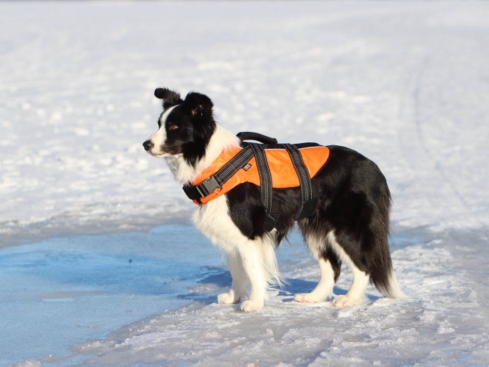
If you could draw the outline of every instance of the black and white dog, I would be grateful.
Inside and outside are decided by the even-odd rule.
[[[319,196],[318,206],[312,216],[299,220],[298,224],[311,253],[319,262],[321,278],[313,292],[295,295],[295,301],[306,303],[322,302],[331,294],[335,283],[339,276],[343,260],[350,267],[353,274],[353,282],[347,294],[336,297],[332,303],[337,307],[346,307],[358,305],[364,301],[366,288],[370,280],[383,295],[393,298],[405,298],[398,285],[393,271],[388,242],[389,225],[390,193],[384,176],[375,163],[355,151],[344,147],[330,146],[330,155],[326,164],[312,180]],[[267,232],[264,226],[266,212],[261,200],[260,188],[250,183],[244,183],[204,205],[199,205],[193,219],[197,227],[226,254],[232,278],[231,290],[218,296],[219,304],[234,304],[249,296],[240,306],[244,312],[253,312],[263,307],[267,289],[270,284],[281,282],[276,261],[275,250],[294,224],[294,219],[300,204],[300,188],[274,190],[273,194],[281,205],[275,228]],[[155,97],[163,100],[163,111],[158,120],[159,130],[142,144],[151,156],[165,158],[177,181],[183,184],[191,182],[225,150],[239,146],[241,142],[235,135],[217,124],[213,116],[213,103],[206,95],[190,92],[183,101],[179,94],[165,88],[155,90]],[[248,282],[251,287],[247,293]]]

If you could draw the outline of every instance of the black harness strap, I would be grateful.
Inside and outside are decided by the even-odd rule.
[[[310,175],[304,163],[299,147],[306,146],[314,146],[318,144],[300,144],[296,145],[290,144],[267,144],[243,143],[243,149],[227,163],[216,173],[198,185],[184,185],[183,190],[191,200],[201,203],[201,198],[209,195],[219,188],[235,174],[239,170],[246,167],[251,158],[255,157],[260,178],[261,199],[266,211],[267,216],[264,230],[269,231],[274,228],[279,212],[278,204],[274,206],[272,181],[271,174],[265,152],[265,149],[285,149],[289,154],[295,170],[299,179],[301,195],[301,206],[295,221],[308,217],[313,214],[317,206],[318,199],[313,187]]]
[[[317,195],[314,195],[312,183],[311,178],[307,169],[305,165],[301,154],[296,146],[292,144],[283,144],[284,148],[286,149],[290,156],[294,167],[297,173],[299,179],[301,192],[301,207],[298,215],[296,219],[297,221],[313,214],[317,206]]]
[[[273,193],[271,173],[265,153],[265,147],[261,144],[250,144],[249,146],[251,147],[254,153],[260,178],[261,199],[266,211],[267,216],[265,226],[266,232],[274,228],[275,224],[278,214],[273,212]]]
[[[254,154],[252,148],[248,147],[244,147],[241,152],[240,152],[235,156],[214,175],[214,176],[219,183],[221,185],[228,180],[239,170],[245,167]]]
[[[186,194],[191,200],[195,200],[201,204],[200,198],[205,197],[209,195],[219,188],[236,173],[239,169],[243,168],[254,155],[254,153],[251,147],[248,146],[244,148],[216,173],[198,185],[184,185],[183,189]]]

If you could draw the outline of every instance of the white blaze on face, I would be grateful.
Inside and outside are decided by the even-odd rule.
[[[158,131],[154,134],[153,134],[149,140],[153,143],[153,147],[149,151],[149,153],[155,156],[163,156],[169,154],[164,152],[163,152],[162,148],[166,140],[167,135],[165,125],[166,127],[166,121],[171,111],[177,106],[173,106],[164,112],[161,116],[159,121],[160,123],[160,127]]]

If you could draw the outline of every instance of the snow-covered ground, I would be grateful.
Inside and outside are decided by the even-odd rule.
[[[486,181],[489,177],[489,4],[482,2],[300,2],[5,2],[0,4],[0,299],[0,365],[39,366],[93,365],[98,366],[326,366],[330,365],[489,366],[489,287],[485,284],[489,274],[489,199]],[[265,310],[249,315],[215,304],[215,295],[229,284],[229,275],[218,252],[187,221],[193,207],[162,162],[146,155],[140,145],[155,129],[161,103],[153,97],[153,89],[163,86],[206,93],[213,99],[219,123],[234,131],[253,130],[277,137],[282,142],[313,141],[351,146],[376,161],[388,179],[394,200],[392,242],[393,259],[402,289],[413,298],[407,301],[387,301],[371,289],[369,305],[339,311],[328,302],[310,307],[291,302],[294,293],[312,288],[319,274],[296,234],[277,252],[288,286],[271,294]],[[335,289],[335,295],[345,293],[351,275],[344,273]]]

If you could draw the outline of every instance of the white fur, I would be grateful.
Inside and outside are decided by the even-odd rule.
[[[241,309],[246,312],[252,312],[262,308],[266,297],[266,291],[271,282],[281,283],[275,255],[273,238],[266,236],[260,239],[250,240],[242,234],[229,216],[227,202],[225,196],[221,196],[207,204],[199,206],[194,215],[193,220],[197,228],[203,233],[226,254],[233,281],[231,290],[218,296],[218,302],[222,304],[238,303],[247,293],[246,286],[249,281],[251,288],[248,300],[242,303]]]
[[[218,302],[222,304],[230,304],[239,302],[247,293],[246,288],[249,281],[251,288],[248,300],[241,304],[241,309],[246,312],[252,312],[263,308],[268,286],[273,282],[280,283],[280,277],[277,265],[274,248],[274,232],[260,239],[251,240],[242,234],[229,215],[226,197],[220,196],[207,204],[199,206],[194,215],[193,220],[197,228],[203,233],[226,254],[233,279],[231,290],[218,296]],[[165,159],[173,173],[176,180],[183,184],[193,181],[202,171],[209,167],[212,163],[224,150],[241,145],[239,139],[229,131],[217,125],[208,145],[205,156],[194,167],[186,163],[181,154],[172,156],[167,154],[161,155]],[[160,133],[161,128],[157,133],[152,136],[151,141],[156,145],[157,141],[161,144],[164,134]],[[170,109],[161,116],[161,124],[163,128]]]
[[[365,292],[369,282],[369,275],[357,268],[355,264],[338,243],[333,232],[329,232],[327,236],[329,244],[342,261],[346,262],[346,263],[353,273],[353,282],[349,290],[346,295],[341,295],[335,298],[332,304],[336,307],[350,307],[363,304],[365,301]]]
[[[389,283],[389,290],[388,294],[384,294],[384,296],[391,298],[398,299],[409,299],[409,297],[405,294],[404,294],[400,288],[394,271],[392,270],[390,275],[389,276],[388,285]]]
[[[164,157],[173,173],[175,180],[183,184],[191,182],[200,175],[200,173],[210,166],[215,159],[224,151],[233,147],[240,147],[240,140],[232,133],[219,125],[217,125],[214,133],[211,138],[207,148],[205,156],[199,161],[197,163],[195,167],[188,165],[183,158],[183,154],[173,155],[165,155]]]
[[[224,151],[231,148],[240,146],[240,140],[233,133],[217,124],[216,129],[213,134],[207,147],[205,156],[199,161],[195,167],[188,164],[185,161],[182,154],[171,155],[165,151],[164,146],[167,136],[165,127],[166,121],[173,110],[177,106],[173,106],[165,111],[160,118],[160,127],[157,132],[153,134],[149,140],[153,143],[153,147],[148,152],[153,156],[159,158],[164,158],[172,172],[176,181],[185,184],[192,181],[204,170],[211,165],[214,160]]]
[[[318,284],[312,292],[304,294],[296,294],[294,301],[302,303],[315,303],[324,301],[332,292],[334,285],[334,272],[330,262],[325,260],[321,257],[321,253],[327,243],[340,259],[346,263],[353,273],[353,282],[347,294],[336,297],[333,302],[335,307],[350,307],[360,305],[365,302],[365,292],[369,282],[369,275],[357,268],[356,266],[337,241],[333,232],[329,232],[327,236],[326,241],[322,241],[314,236],[307,236],[306,241],[309,249],[314,258],[318,260],[321,272],[321,278]],[[389,279],[389,294],[384,295],[392,298],[401,299],[405,299],[408,297],[399,289],[395,274],[392,270]]]
[[[252,240],[243,235],[230,217],[226,196],[221,196],[204,205],[199,205],[193,217],[196,227],[226,254],[233,281],[230,291],[219,295],[217,300],[221,304],[232,304],[240,302],[248,293],[246,288],[249,282],[250,286],[249,299],[241,304],[241,309],[246,312],[252,312],[263,308],[268,286],[272,283],[281,284],[281,278],[278,270],[275,253],[275,230],[263,237]],[[350,268],[353,274],[353,283],[346,295],[337,296],[333,303],[336,307],[349,307],[361,304],[365,301],[365,293],[369,280],[369,275],[357,268],[351,259],[337,242],[333,232],[330,232],[324,240],[310,236],[306,240],[311,254],[318,260],[321,272],[321,280],[312,292],[305,294],[299,294],[294,298],[298,302],[320,302],[325,300],[332,292],[334,285],[334,273],[331,263],[322,259],[321,252],[327,243]],[[218,125],[208,144],[205,155],[195,166],[191,166],[184,160],[182,155],[170,155],[164,152],[164,145],[166,138],[165,126],[166,121],[174,106],[163,113],[160,119],[161,127],[151,138],[154,146],[149,153],[157,157],[164,157],[177,181],[183,184],[193,181],[204,170],[224,151],[231,148],[240,146],[240,141],[234,134]],[[391,288],[390,297],[405,298],[399,288],[393,272],[390,279]]]
[[[196,227],[226,254],[232,278],[232,285],[230,291],[218,295],[218,303],[223,304],[234,304],[240,302],[247,294],[248,283],[250,287],[248,299],[241,304],[241,309],[246,312],[253,312],[263,307],[269,285],[273,283],[281,284],[275,253],[276,237],[276,230],[251,240],[240,231],[231,218],[227,198],[223,195],[203,205],[198,206],[193,218]],[[240,140],[231,132],[216,124],[216,127],[206,147],[204,156],[193,164],[189,164],[181,154],[174,154],[176,147],[169,145],[166,127],[172,117],[172,112],[178,105],[167,109],[160,116],[158,131],[152,135],[150,139],[143,144],[145,148],[152,156],[164,158],[169,166],[176,181],[184,185],[192,182],[226,150],[240,146]],[[331,261],[323,259],[322,253],[327,245],[336,255],[350,267],[353,274],[353,282],[347,294],[336,297],[332,303],[337,307],[348,307],[362,304],[365,299],[365,293],[370,276],[358,268],[337,241],[332,230],[325,238],[319,238],[317,234],[307,236],[306,241],[311,253],[318,261],[322,277],[314,290],[309,293],[296,295],[295,300],[299,302],[322,302],[332,293],[335,282],[335,273]],[[389,278],[388,289],[383,291],[387,296],[395,298],[405,298],[398,285],[393,271]]]
[[[315,303],[324,301],[332,292],[335,283],[334,276],[334,272],[332,267],[330,261],[326,261],[322,258],[321,253],[325,246],[324,241],[321,241],[314,236],[309,236],[305,239],[311,254],[319,263],[321,274],[321,279],[313,291],[305,294],[297,294],[294,299],[296,302],[305,303]]]
[[[340,295],[334,299],[333,304],[336,307],[350,307],[364,303],[365,299],[365,293],[369,280],[369,275],[357,268],[355,264],[338,243],[332,231],[328,233],[327,238],[322,240],[313,236],[307,236],[306,241],[309,249],[312,255],[318,260],[321,272],[321,278],[317,286],[312,292],[305,294],[296,294],[295,301],[303,303],[314,303],[324,301],[332,292],[335,283],[334,278],[334,272],[330,262],[325,260],[321,257],[321,253],[328,244],[331,248],[337,254],[340,259],[346,263],[353,273],[353,283],[346,295]]]
[[[162,148],[167,136],[165,127],[166,125],[166,120],[171,112],[176,106],[174,106],[163,112],[159,119],[160,126],[157,132],[153,134],[149,140],[153,143],[153,147],[147,152],[156,157],[164,157],[169,155],[160,149]]]

